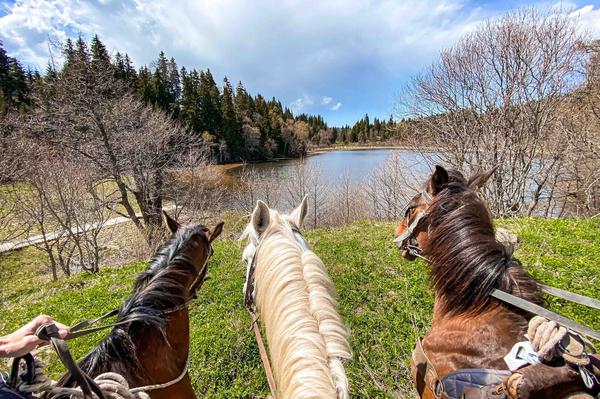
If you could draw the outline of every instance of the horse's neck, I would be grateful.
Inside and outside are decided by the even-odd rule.
[[[477,314],[448,315],[441,304],[441,300],[436,297],[432,326],[424,341],[424,347],[437,372],[441,376],[458,369],[469,368],[484,368],[505,369],[506,365],[503,359],[517,342],[525,340],[524,336],[527,326],[527,320],[522,316],[503,306],[493,306]],[[447,349],[451,347],[451,352]]]
[[[178,377],[185,368],[188,356],[189,346],[189,316],[187,308],[175,312],[167,315],[166,327],[165,332],[166,336],[166,340],[158,330],[151,329],[141,332],[139,337],[136,337],[136,349],[142,372],[141,374],[146,381],[140,382],[143,384],[149,384],[164,383],[172,380]]]

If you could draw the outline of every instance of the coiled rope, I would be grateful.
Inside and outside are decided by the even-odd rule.
[[[140,387],[130,388],[128,383],[122,375],[112,372],[104,373],[96,377],[94,380],[108,399],[148,399],[151,397],[145,392],[166,388],[175,384],[182,380],[188,371],[189,365],[189,356],[181,374],[176,378],[166,383],[150,385]],[[44,364],[40,359],[35,359],[35,376],[31,385],[24,381],[17,386],[17,389],[22,392],[34,394],[48,394],[52,397],[56,395],[68,395],[72,398],[84,398],[84,394],[81,388],[75,388],[56,386],[57,383],[48,378],[44,371]]]

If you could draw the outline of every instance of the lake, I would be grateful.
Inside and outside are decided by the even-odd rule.
[[[353,184],[363,181],[371,172],[384,165],[389,156],[396,153],[409,172],[423,178],[429,173],[428,161],[435,158],[435,154],[421,153],[408,150],[394,149],[368,149],[366,150],[338,150],[312,155],[306,158],[307,164],[312,167],[321,171],[321,178],[328,184],[335,185],[344,174],[349,174],[350,179]],[[244,167],[256,170],[260,175],[274,173],[279,176],[284,176],[297,165],[300,159],[290,159],[271,162],[250,164]],[[239,173],[243,168],[232,169],[232,173]]]

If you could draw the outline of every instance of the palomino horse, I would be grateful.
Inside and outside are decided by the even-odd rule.
[[[172,381],[185,374],[178,382],[166,388],[148,392],[152,399],[195,398],[187,371],[189,351],[189,317],[187,305],[201,286],[206,276],[208,259],[212,253],[211,243],[222,231],[223,222],[210,230],[202,225],[182,226],[165,214],[167,225],[173,234],[169,242],[159,249],[144,272],[139,275],[132,297],[124,303],[119,312],[117,322],[128,322],[115,327],[109,335],[80,362],[80,368],[92,378],[108,371],[121,374],[128,382],[130,387],[135,387],[166,383]],[[67,373],[58,384],[62,386],[75,386],[75,379]]]
[[[467,369],[490,369],[483,379],[493,378],[486,383],[496,382],[510,374],[503,358],[517,342],[525,340],[530,314],[500,302],[489,295],[496,288],[536,304],[543,303],[537,283],[512,256],[512,250],[496,240],[491,216],[485,204],[476,194],[476,190],[486,182],[492,172],[477,174],[468,180],[458,171],[448,171],[438,165],[426,183],[424,191],[415,196],[408,205],[404,219],[396,229],[397,241],[405,258],[412,260],[417,256],[425,257],[431,265],[430,275],[435,295],[434,311],[431,329],[413,353],[413,377],[421,398],[441,398],[445,388],[440,379],[452,372]],[[560,398],[563,391],[554,386],[549,392],[540,391],[535,397]]]
[[[333,285],[326,273],[322,261],[309,248],[299,230],[307,212],[307,199],[288,216],[271,209],[262,201],[258,202],[242,238],[250,240],[242,257],[249,267],[244,293],[252,298],[265,329],[276,386],[276,397],[285,399],[308,398],[348,398],[348,382],[342,360],[352,358],[348,340],[348,332],[338,312]]]

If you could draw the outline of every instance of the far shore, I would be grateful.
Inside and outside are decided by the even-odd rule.
[[[335,151],[356,151],[379,150],[397,150],[414,151],[414,148],[409,146],[393,144],[369,145],[355,145],[339,145],[324,147],[315,147],[307,151],[306,155],[307,157]],[[249,162],[234,162],[215,165],[221,172],[228,172],[233,169],[243,166],[244,164],[276,162],[294,159],[300,159],[296,157],[282,157],[280,158],[276,158],[269,160],[264,160]],[[421,149],[425,151],[430,151],[426,149]]]

